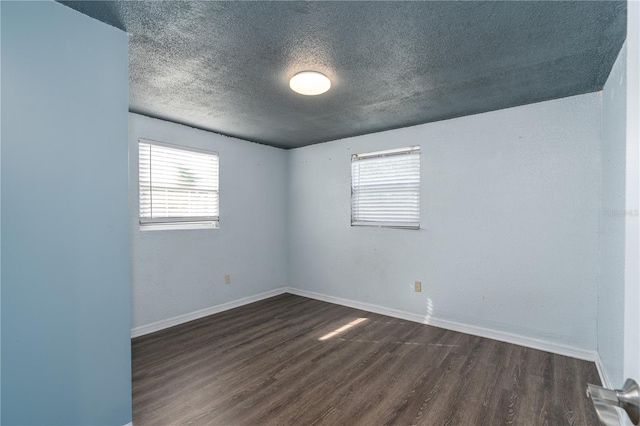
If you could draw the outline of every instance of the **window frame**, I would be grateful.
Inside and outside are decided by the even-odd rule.
[[[144,138],[138,138],[137,150],[138,154],[138,222],[140,231],[169,230],[208,229],[219,229],[220,225],[220,157],[218,152],[210,150],[175,144]],[[140,194],[141,190],[140,167],[140,143],[164,147],[177,150],[197,153],[215,156],[217,159],[218,174],[217,179],[218,186],[217,190],[218,200],[218,216],[178,217],[150,218],[145,218],[141,217],[141,199]],[[150,181],[150,191],[153,187]]]
[[[370,227],[420,230],[420,224],[421,174],[420,167],[421,169],[420,160],[418,163],[418,217],[417,223],[410,223],[387,221],[358,221],[354,216],[354,203],[355,199],[353,166],[354,161],[358,161],[375,158],[391,157],[395,156],[413,154],[421,155],[421,150],[419,145],[414,145],[406,147],[390,149],[386,150],[370,152],[358,154],[352,154],[350,163],[351,169],[351,227]]]

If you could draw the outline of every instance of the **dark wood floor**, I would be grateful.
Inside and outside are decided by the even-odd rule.
[[[516,424],[521,425],[598,425],[596,415],[584,392],[587,383],[601,384],[593,363],[366,312],[292,295],[286,294],[138,338],[133,340],[133,421],[136,426],[151,425],[381,425],[385,424],[472,425]],[[337,334],[330,334],[349,324],[353,326]]]

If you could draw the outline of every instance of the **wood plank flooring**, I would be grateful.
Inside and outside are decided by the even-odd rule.
[[[133,365],[133,421],[135,425],[389,425],[598,425],[597,417],[585,393],[586,383],[601,384],[593,363],[318,301],[286,294],[134,339],[132,343]]]

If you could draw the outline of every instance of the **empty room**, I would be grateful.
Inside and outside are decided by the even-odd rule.
[[[240,425],[631,425],[640,423],[640,106],[640,1],[7,1],[0,1],[0,335],[0,425]]]

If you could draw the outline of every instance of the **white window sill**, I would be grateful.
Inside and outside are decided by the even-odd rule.
[[[166,223],[147,223],[139,225],[141,231],[148,231],[171,230],[190,230],[213,229],[219,229],[219,222],[206,221],[208,222],[188,222]]]
[[[389,222],[352,222],[351,225],[353,227],[366,227],[389,228],[400,229],[417,230],[421,229],[419,224],[409,224]]]

